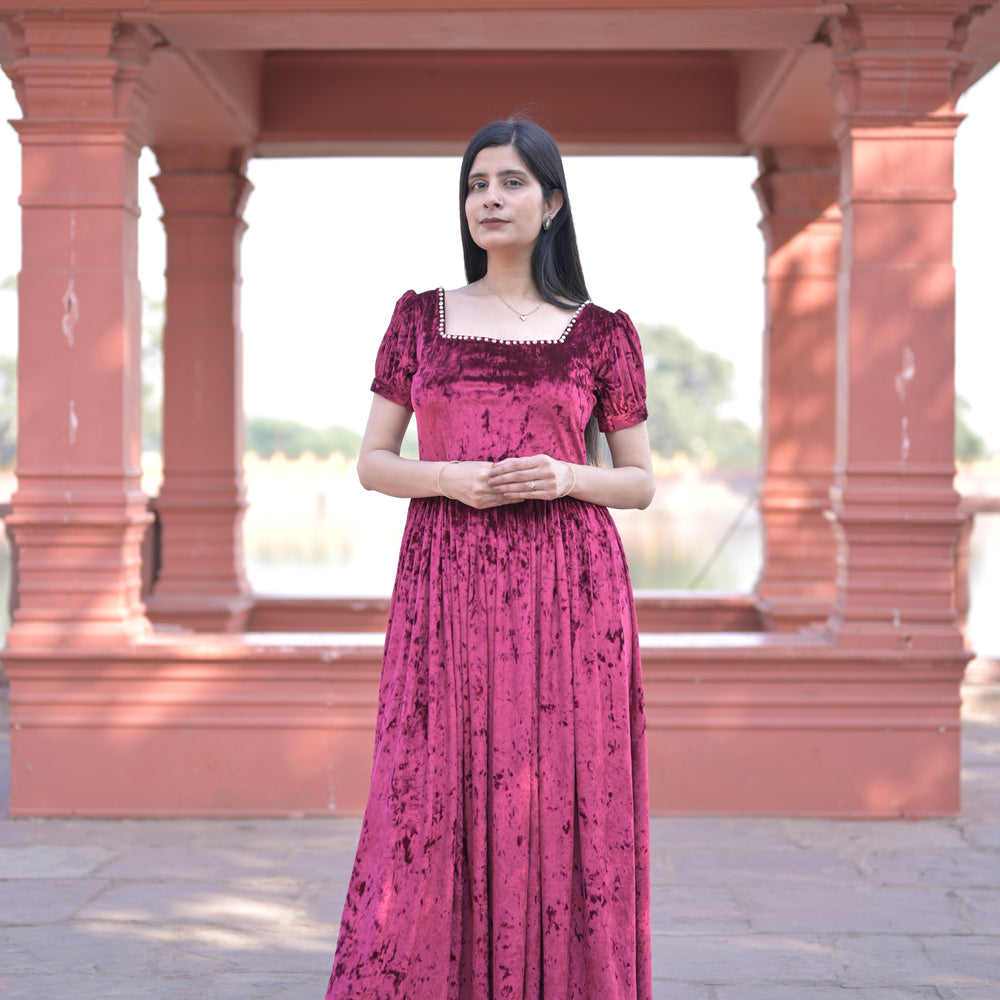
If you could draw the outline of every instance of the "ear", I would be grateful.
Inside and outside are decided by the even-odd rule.
[[[543,201],[543,216],[555,217],[563,206],[564,202],[563,194],[559,191],[554,191]]]

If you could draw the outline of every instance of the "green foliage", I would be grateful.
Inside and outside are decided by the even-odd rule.
[[[411,420],[403,439],[400,450],[401,457],[411,459],[419,459],[419,454],[418,437],[415,422]]]
[[[0,291],[6,290],[17,291],[17,274],[12,274],[0,279]]]
[[[143,296],[141,352],[142,390],[142,446],[144,451],[162,453],[163,399],[163,334],[165,314],[165,306],[162,300],[156,301]]]
[[[0,468],[9,469],[15,466],[17,452],[17,358],[5,355],[0,357]]]
[[[649,416],[648,429],[653,450],[667,459],[680,451],[695,458],[710,455],[723,465],[749,465],[758,462],[759,446],[757,433],[742,421],[721,416],[718,409],[732,398],[733,367],[731,362],[712,352],[705,351],[674,327],[642,325],[638,327],[645,357]]]
[[[267,459],[280,452],[289,458],[297,458],[307,451],[322,459],[336,452],[355,459],[360,451],[361,435],[350,429],[342,427],[331,427],[324,430],[313,428],[292,420],[263,417],[253,417],[248,419],[246,427],[246,449],[255,453],[262,459]]]
[[[955,455],[956,461],[973,461],[987,457],[987,450],[985,442],[967,423],[966,416],[970,408],[969,404],[962,396],[956,396],[955,436]]]

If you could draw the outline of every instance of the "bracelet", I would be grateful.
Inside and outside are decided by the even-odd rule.
[[[572,477],[572,483],[568,490],[562,494],[557,498],[563,498],[569,496],[576,487],[577,481],[575,469],[570,463],[563,461],[563,463],[570,470]]]
[[[436,479],[437,490],[439,494],[449,499],[455,499],[445,492],[441,484],[441,474],[446,466],[452,464],[459,464],[459,460],[452,460],[450,461],[443,462],[439,468]]]

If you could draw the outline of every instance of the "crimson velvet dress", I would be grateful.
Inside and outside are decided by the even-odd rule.
[[[643,697],[634,603],[620,538],[606,507],[573,499],[537,500],[479,511],[443,496],[411,500],[403,539],[384,650],[370,794],[345,905],[327,1000],[645,1000],[651,997],[647,767]],[[378,354],[373,392],[415,411],[421,459],[494,461],[543,453],[573,463],[585,464],[584,427],[594,411],[604,431],[626,428],[646,419],[644,371],[638,337],[629,317],[584,304],[555,341],[525,342],[464,336],[446,324],[444,292],[439,290],[401,297]]]

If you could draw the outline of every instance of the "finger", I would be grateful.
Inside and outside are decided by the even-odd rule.
[[[490,470],[491,477],[495,475],[503,475],[526,470],[536,465],[536,459],[533,457],[506,458],[494,464]]]
[[[554,495],[554,489],[550,483],[546,483],[534,481],[532,490],[532,481],[527,483],[515,484],[505,490],[506,495],[510,497],[517,497],[521,499],[551,499]]]
[[[518,482],[499,485],[494,488],[494,492],[504,496],[520,496],[524,498],[529,498],[540,492],[544,492],[545,486],[538,481],[529,481],[527,482]],[[531,482],[534,482],[534,489],[531,488]]]
[[[499,486],[525,484],[533,480],[537,483],[545,478],[544,470],[537,466],[529,465],[524,468],[490,476],[488,483],[491,489]]]
[[[480,509],[487,509],[524,502],[520,499],[497,495],[491,499],[485,499],[476,505]]]

